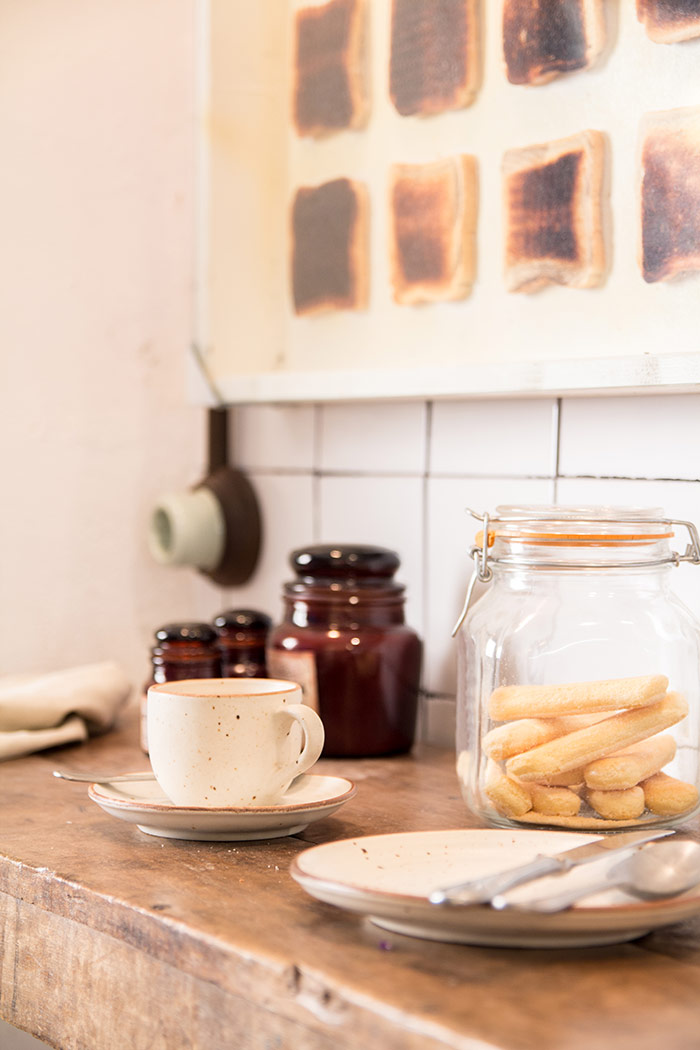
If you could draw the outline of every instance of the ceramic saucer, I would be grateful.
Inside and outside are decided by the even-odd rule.
[[[466,830],[379,835],[330,842],[302,851],[291,864],[291,875],[314,898],[364,916],[381,928],[426,939],[480,945],[541,948],[581,947],[630,941],[656,928],[681,921],[700,912],[700,886],[674,899],[642,901],[614,888],[589,897],[563,913],[545,914],[523,908],[498,911],[486,905],[454,905],[445,907],[429,903],[428,896],[434,887],[465,879],[485,875],[534,858],[538,854],[553,854],[599,837],[561,832]],[[545,894],[553,885],[562,890],[572,883],[561,880],[587,880],[593,865],[582,865],[565,874],[547,877],[509,891],[509,895],[525,906],[528,898]],[[607,858],[594,864],[610,865],[616,858]]]
[[[357,793],[352,781],[340,777],[306,774],[297,778],[278,805],[246,808],[221,808],[179,807],[170,802],[155,781],[136,782],[132,784],[93,783],[88,790],[89,797],[110,815],[138,826],[141,831],[154,836],[191,840],[234,841],[281,837],[296,834],[313,822],[331,814]]]

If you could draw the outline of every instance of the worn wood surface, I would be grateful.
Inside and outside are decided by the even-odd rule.
[[[378,931],[365,920],[313,900],[287,874],[291,859],[310,844],[363,834],[469,826],[472,821],[459,796],[451,753],[428,753],[386,760],[322,761],[324,771],[351,777],[358,785],[358,795],[336,814],[289,838],[247,843],[200,843],[154,838],[106,814],[87,798],[87,786],[57,781],[50,773],[59,763],[87,770],[143,768],[133,719],[120,729],[90,743],[0,764],[0,1017],[64,1050],[200,1050],[273,1050],[458,1048],[462,1050],[574,1050],[613,1046],[618,1050],[683,1050],[700,1046],[700,918],[657,932],[629,945],[579,950],[488,949],[428,942]]]

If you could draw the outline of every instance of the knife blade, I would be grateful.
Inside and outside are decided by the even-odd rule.
[[[495,896],[514,886],[548,875],[566,872],[575,866],[596,860],[606,855],[621,854],[645,843],[674,833],[671,829],[657,829],[653,830],[616,833],[553,855],[539,854],[532,860],[490,875],[455,883],[434,889],[428,896],[430,902],[437,905],[472,904],[488,902]]]

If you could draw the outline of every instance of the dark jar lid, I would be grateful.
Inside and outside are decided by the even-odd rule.
[[[155,633],[156,642],[161,646],[170,643],[181,643],[193,645],[213,645],[217,639],[217,633],[211,625],[203,622],[184,622],[167,624],[157,629]]]
[[[220,634],[257,634],[261,632],[266,633],[272,625],[272,618],[264,613],[251,609],[228,609],[215,617],[214,624]]]
[[[404,587],[394,581],[393,577],[401,562],[397,553],[384,547],[353,544],[337,544],[333,545],[316,545],[295,549],[290,556],[290,563],[298,578],[285,586],[285,592],[290,595],[312,592],[319,597],[325,592],[336,596],[359,593],[367,597],[395,598],[404,593]]]

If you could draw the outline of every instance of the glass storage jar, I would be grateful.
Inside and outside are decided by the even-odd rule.
[[[396,552],[380,547],[365,545],[318,545],[294,550],[289,558],[297,578],[284,585],[284,618],[269,634],[266,652],[268,675],[301,683],[305,702],[319,712],[325,729],[324,756],[364,757],[408,752],[414,742],[423,644],[414,630],[404,622],[404,586],[393,579],[400,563]]]
[[[631,826],[671,825],[685,820],[697,810],[700,781],[700,624],[671,590],[671,572],[681,562],[700,563],[699,537],[693,523],[665,518],[659,509],[498,506],[493,517],[471,513],[484,524],[471,551],[475,569],[458,629],[457,773],[468,808],[486,822],[501,827],[551,827],[608,832]],[[686,529],[690,540],[683,555],[671,549],[676,526]],[[476,580],[487,586],[482,596],[470,607],[471,590]]]
[[[266,664],[265,649],[267,637],[272,624],[271,618],[267,614],[253,609],[242,608],[226,610],[215,617],[214,622],[218,635],[217,645],[221,655],[221,677],[268,677]]]
[[[143,751],[148,754],[147,723],[147,693],[151,685],[178,680],[220,677],[222,673],[221,655],[217,646],[218,636],[216,631],[210,624],[201,622],[168,623],[155,631],[155,644],[151,649],[152,675],[143,688],[140,703],[140,743]]]

